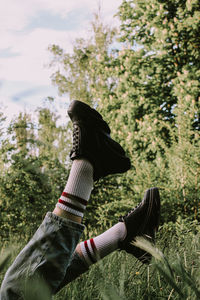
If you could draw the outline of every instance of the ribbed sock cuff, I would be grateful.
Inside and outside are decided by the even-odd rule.
[[[88,201],[79,197],[77,197],[73,195],[71,195],[65,192],[63,192],[56,206],[77,216],[83,217],[84,212],[86,208]]]
[[[68,211],[68,212],[77,216],[83,217],[86,207],[88,199],[89,200],[91,192],[93,188],[93,168],[92,164],[88,161],[84,159],[78,159],[73,161],[72,166],[66,186],[56,206],[63,210]]]

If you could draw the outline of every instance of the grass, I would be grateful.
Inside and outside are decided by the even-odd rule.
[[[158,236],[157,249],[140,239],[137,242],[139,247],[143,248],[152,254],[154,258],[149,266],[143,265],[132,256],[123,252],[116,251],[101,261],[97,264],[92,266],[88,272],[84,274],[61,290],[54,298],[54,300],[63,300],[67,299],[82,300],[98,299],[107,300],[116,300],[120,299],[133,300],[143,300],[172,299],[191,300],[200,299],[200,262],[199,258],[200,252],[200,234],[199,225],[192,226],[195,231],[189,230],[190,224],[180,225],[173,226],[163,226],[160,230]],[[12,250],[4,250],[1,256],[0,264],[1,280],[8,264],[14,257],[19,249],[19,245]],[[32,285],[44,291],[41,283],[36,282]],[[47,293],[41,292],[41,300],[48,299]],[[28,288],[27,300],[33,299]]]

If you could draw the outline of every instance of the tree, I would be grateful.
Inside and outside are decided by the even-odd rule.
[[[63,164],[67,164],[67,156],[71,147],[71,142],[70,137],[71,133],[71,129],[68,123],[68,121],[66,118],[66,125],[57,125],[58,121],[60,117],[57,113],[52,103],[48,99],[43,107],[39,107],[36,111],[38,116],[37,139],[37,148],[39,151],[39,156],[46,157],[47,161],[50,160],[59,160]]]
[[[37,228],[46,212],[53,209],[58,198],[62,191],[68,175],[68,170],[67,159],[70,145],[68,141],[69,130],[68,126],[57,126],[56,120],[59,118],[48,106],[38,109],[38,118],[33,121],[32,116],[25,113],[20,113],[11,123],[7,132],[6,138],[2,141],[1,156],[3,166],[0,178],[0,206],[1,216],[0,223],[1,237],[4,239],[9,239],[9,234],[15,233],[28,236]]]
[[[3,170],[3,153],[2,153],[3,151],[2,146],[3,148],[4,138],[4,134],[5,126],[4,124],[6,120],[6,118],[3,113],[4,112],[0,112],[0,175]]]
[[[109,58],[108,53],[110,45],[113,41],[116,31],[116,30],[104,25],[101,20],[100,14],[98,13],[94,15],[94,20],[91,25],[91,35],[86,39],[77,39],[74,43],[73,53],[69,54],[67,53],[57,45],[52,45],[49,49],[54,56],[54,57],[50,66],[56,66],[57,70],[52,75],[52,81],[58,88],[60,94],[68,94],[70,99],[76,99],[91,104],[97,105],[96,98],[94,94],[94,87],[102,91],[102,77],[96,69],[94,64],[102,60],[105,62],[105,57]]]
[[[51,184],[53,194],[59,196],[59,194],[63,188],[68,174],[69,168],[69,153],[72,145],[71,138],[71,133],[72,133],[70,125],[67,122],[66,125],[57,125],[57,123],[59,116],[55,110],[53,103],[50,98],[46,100],[45,106],[37,109],[38,116],[38,120],[37,135],[36,142],[38,151],[38,155],[42,162],[41,166],[43,170],[48,176],[49,180]]]
[[[5,239],[9,239],[9,234],[13,233],[28,234],[37,226],[41,219],[41,213],[46,206],[43,203],[44,200],[51,191],[51,187],[46,174],[43,174],[41,168],[41,162],[36,155],[35,157],[32,151],[34,143],[33,128],[33,124],[31,121],[31,116],[25,113],[20,113],[16,119],[12,121],[7,132],[7,136],[2,149],[4,153],[3,158],[4,168],[0,178],[0,201],[1,219],[0,223],[1,233],[1,237]],[[28,226],[29,222],[33,225],[32,229]]]
[[[171,209],[172,220],[177,215],[177,201],[182,213],[185,208],[185,202],[189,203],[190,209],[186,212],[191,214],[191,208],[196,210],[191,199],[197,199],[198,183],[192,184],[192,179],[197,181],[199,169],[197,155],[189,156],[184,153],[188,151],[195,154],[198,148],[199,116],[199,64],[200,46],[199,29],[200,21],[199,2],[195,0],[187,0],[165,1],[151,0],[147,3],[141,0],[124,0],[119,8],[118,15],[121,23],[118,44],[113,44],[117,36],[111,29],[105,28],[97,17],[96,27],[93,26],[93,39],[77,41],[72,55],[67,55],[59,46],[51,49],[55,55],[55,63],[59,63],[63,73],[59,71],[53,75],[53,82],[57,84],[61,93],[69,93],[70,98],[76,96],[76,98],[95,105],[109,123],[114,138],[121,143],[128,152],[132,163],[132,170],[120,177],[119,182],[113,181],[120,191],[120,195],[127,203],[131,192],[137,199],[147,187],[157,185],[161,188],[164,199],[163,203],[166,208],[166,217],[169,218],[169,209]],[[100,36],[104,46],[99,48],[99,40],[95,38]],[[174,201],[174,195],[181,200]],[[193,168],[186,168],[189,163]],[[191,201],[187,200],[189,195]]]
[[[110,27],[103,24],[100,14],[98,13],[94,15],[94,20],[91,25],[91,34],[86,40],[82,39],[79,39],[74,42],[73,54],[68,54],[58,46],[54,45],[50,47],[50,51],[53,53],[54,57],[52,64],[56,65],[58,70],[52,74],[53,83],[57,86],[60,93],[69,95],[70,100],[75,99],[80,100],[98,108],[98,110],[102,112],[102,98],[103,98],[110,94],[113,84],[110,80],[110,74],[105,77],[106,71],[104,70],[109,67],[111,58],[110,55],[111,47],[116,35],[116,29]],[[123,212],[127,211],[127,207],[130,207],[130,201],[127,202],[128,192],[128,187],[123,187],[125,180],[123,183],[115,176],[109,176],[108,178],[100,180],[100,182],[95,184],[95,188],[92,194],[92,198],[88,205],[86,213],[86,224],[91,225],[98,224],[102,226],[105,226],[116,221],[116,217]],[[121,206],[121,210],[117,212],[115,208],[115,212],[112,216],[110,208],[114,205],[116,207]],[[109,113],[103,106],[103,114],[109,122]],[[96,212],[96,217],[94,219],[94,209]],[[122,201],[119,204],[118,200],[120,197]],[[126,197],[122,196],[126,193]],[[102,186],[104,187],[102,191]]]
[[[200,91],[199,87],[200,63],[200,39],[199,35],[200,23],[200,1],[178,1],[162,1],[152,0],[147,3],[139,1],[123,1],[118,14],[121,21],[121,41],[128,44],[130,48],[123,53],[120,63],[123,67],[122,83],[120,89],[118,86],[119,96],[124,97],[120,110],[126,114],[130,125],[125,132],[131,132],[131,127],[135,130],[130,144],[138,153],[134,156],[139,164],[141,170],[150,169],[152,173],[150,177],[157,173],[156,168],[160,165],[164,166],[165,171],[160,170],[164,177],[157,178],[157,182],[163,187],[166,195],[170,200],[170,204],[178,202],[173,199],[179,199],[179,203],[184,209],[186,214],[191,214],[191,207],[197,216],[197,209],[196,200],[199,196],[198,192],[199,188],[198,178],[199,174],[199,166],[198,157],[200,120],[199,115],[199,103]],[[150,165],[143,162],[150,158],[155,159]],[[131,113],[124,112],[123,105],[128,112],[128,104]],[[140,116],[134,112],[140,111]],[[139,49],[133,50],[134,45]],[[190,205],[190,210],[185,209]],[[143,176],[146,181],[147,176]],[[153,164],[155,168],[152,170]]]

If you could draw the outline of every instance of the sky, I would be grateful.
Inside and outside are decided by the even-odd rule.
[[[56,44],[60,46],[68,52],[72,51],[73,41],[79,37],[87,37],[90,23],[93,19],[93,15],[97,10],[100,4],[103,20],[108,24],[112,24],[117,23],[117,19],[113,17],[122,1],[123,0],[5,0],[0,0],[0,65],[0,111],[3,111],[9,120],[21,111],[34,111],[35,108],[42,105],[43,101],[48,97],[55,97],[56,100],[55,105],[61,115],[67,102],[67,98],[59,96],[56,87],[51,84],[51,78],[52,70],[48,68],[52,56],[48,50],[49,45]]]

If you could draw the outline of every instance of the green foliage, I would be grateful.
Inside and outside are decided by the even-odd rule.
[[[133,258],[123,253],[116,253],[107,258],[99,265],[93,266],[90,271],[64,289],[55,299],[135,299],[198,299],[200,287],[199,276],[199,246],[200,230],[198,224],[200,219],[199,208],[200,188],[199,173],[200,169],[199,158],[200,141],[199,137],[200,61],[200,5],[198,0],[157,1],[123,0],[117,14],[120,21],[120,30],[113,29],[103,24],[99,15],[95,15],[89,38],[76,40],[72,54],[67,53],[57,45],[51,45],[50,50],[54,57],[52,64],[58,68],[52,76],[52,80],[61,94],[66,94],[72,99],[82,100],[98,109],[110,126],[112,135],[125,149],[131,160],[132,168],[126,174],[109,176],[96,183],[83,221],[87,226],[85,237],[92,237],[115,223],[119,216],[124,214],[138,203],[143,196],[144,190],[152,186],[159,186],[162,206],[161,218],[162,227],[159,234],[159,245],[168,259],[165,265],[154,264],[145,269]],[[45,106],[36,109],[37,121],[33,120],[32,116],[26,113],[22,114],[12,121],[5,137],[4,115],[0,112],[0,227],[2,240],[9,240],[13,234],[29,237],[39,224],[47,210],[52,209],[65,184],[69,169],[68,153],[71,147],[71,125],[57,126],[58,116],[53,107],[53,99],[49,99]],[[7,260],[6,255],[1,264],[3,268]]]
[[[166,206],[169,210],[164,211],[166,221],[170,216],[169,212],[178,202],[180,208],[177,212],[173,209],[174,216],[180,214],[199,216],[197,202],[199,195],[199,86],[199,59],[200,47],[198,30],[200,23],[196,19],[200,8],[198,2],[178,1],[172,2],[151,0],[147,5],[142,1],[123,1],[118,14],[121,20],[121,41],[127,44],[127,48],[120,52],[118,60],[123,69],[120,76],[121,88],[119,83],[117,91],[121,94],[116,98],[121,99],[120,110],[120,116],[114,118],[115,124],[125,124],[125,134],[128,134],[129,147],[133,165],[137,171],[132,173],[134,180],[138,185],[138,175],[141,180],[141,187],[145,185],[147,180],[163,189],[164,199],[168,199]],[[195,26],[188,26],[188,20],[195,22]],[[128,126],[118,119],[123,120],[128,120]],[[140,116],[134,113],[140,111]]]
[[[199,299],[200,285],[199,273],[200,267],[199,257],[200,225],[195,221],[189,221],[180,218],[176,222],[172,222],[168,224],[164,224],[160,229],[157,236],[157,246],[164,254],[164,259],[162,255],[160,260],[153,259],[149,266],[143,265],[132,256],[123,252],[116,251],[91,267],[89,271],[78,278],[62,289],[58,294],[53,297],[57,300],[62,299],[110,299],[126,299],[130,300],[134,299],[138,300],[145,299],[185,299],[192,300]],[[11,255],[13,260],[18,250],[23,245],[13,239],[12,245],[16,244],[13,249],[7,250],[8,243],[5,244],[1,257],[0,268],[6,270],[2,266],[7,255]],[[46,288],[40,283],[32,284],[31,292],[42,290],[40,294],[48,299],[48,290],[45,294]],[[30,296],[29,291],[28,286],[26,290],[29,298]],[[91,234],[92,236],[96,235],[95,229]],[[153,246],[153,256],[156,251]],[[1,273],[1,278],[3,277],[3,273]]]
[[[58,116],[47,107],[37,109],[38,117],[38,123],[33,124],[31,115],[19,113],[19,117],[12,121],[8,129],[7,134],[2,140],[1,149],[2,168],[0,175],[0,206],[1,216],[0,220],[1,238],[8,239],[10,235],[15,234],[23,236],[27,234],[31,235],[37,228],[47,211],[52,210],[65,184],[68,173],[67,165],[68,161],[67,159],[71,142],[71,129],[67,126],[58,127],[56,123]]]
[[[49,49],[54,56],[54,57],[50,66],[57,66],[57,71],[52,74],[52,81],[58,88],[60,94],[68,94],[71,99],[76,99],[91,104],[95,100],[93,91],[95,86],[102,90],[102,78],[95,66],[95,63],[100,60],[104,61],[105,54],[108,58],[107,52],[115,34],[115,29],[111,29],[103,24],[100,18],[99,14],[94,14],[94,21],[92,24],[92,33],[88,39],[77,39],[74,44],[73,53],[69,54],[67,53],[57,45],[50,46]]]
[[[51,199],[51,189],[49,181],[46,174],[42,174],[40,167],[40,161],[36,158],[28,158],[24,159],[23,156],[13,155],[12,157],[13,161],[12,165],[4,174],[0,181],[1,203],[1,210],[2,210],[0,223],[1,229],[1,236],[7,237],[10,231],[25,234],[29,230],[35,229],[42,216],[49,207]]]
[[[59,299],[92,299],[134,299],[138,300],[143,299],[199,299],[200,286],[199,275],[200,266],[199,263],[199,250],[200,228],[196,221],[188,222],[180,218],[177,222],[163,225],[160,229],[157,238],[157,247],[163,250],[165,258],[160,261],[153,260],[149,266],[144,266],[132,256],[122,252],[116,252],[105,258],[97,264],[92,266],[89,271],[71,283],[54,298]]]
[[[51,51],[54,55],[54,64],[63,66],[61,77],[56,77],[58,73],[53,74],[53,81],[58,87],[61,93],[68,93],[71,99],[76,98],[94,105],[103,115],[110,125],[113,138],[120,142],[131,159],[132,169],[125,175],[118,178],[112,177],[112,185],[117,187],[118,197],[113,188],[103,196],[103,192],[97,187],[97,198],[108,198],[114,201],[120,199],[119,205],[114,205],[101,201],[99,222],[106,222],[101,215],[107,220],[129,204],[133,197],[139,199],[146,188],[153,186],[158,186],[164,199],[163,208],[163,220],[175,220],[179,214],[188,215],[198,218],[199,181],[199,72],[200,67],[199,58],[200,49],[199,36],[199,3],[195,1],[164,1],[150,0],[147,5],[144,1],[128,0],[122,2],[117,14],[120,20],[120,31],[113,30],[102,23],[98,13],[91,27],[92,34],[88,39],[75,41],[73,54],[68,54],[57,46],[52,46]],[[114,43],[118,37],[118,44]],[[96,208],[95,203],[91,208]],[[109,215],[109,209],[113,210]],[[104,185],[109,183],[105,180]]]
[[[2,114],[4,113],[0,111],[0,172],[1,172],[3,168],[3,164],[2,149],[3,137],[5,129],[5,125],[4,124],[6,120],[6,117]]]

